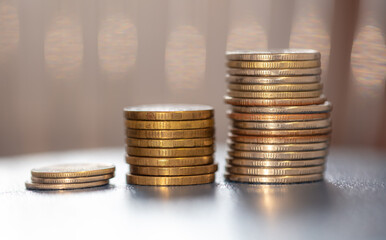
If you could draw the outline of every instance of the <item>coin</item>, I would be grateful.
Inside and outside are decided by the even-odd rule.
[[[83,183],[63,184],[47,184],[26,182],[25,184],[27,189],[34,190],[61,190],[74,189],[87,188],[101,186],[109,184],[109,180],[102,180],[104,181],[89,182]]]
[[[286,99],[256,99],[238,98],[234,98],[229,96],[225,96],[225,102],[232,105],[239,106],[293,106],[298,106],[309,105],[320,104],[325,103],[326,99],[322,94],[320,97],[314,98],[308,98]]]
[[[303,91],[320,90],[324,86],[320,83],[300,84],[252,84],[254,85],[248,84],[234,84],[230,83],[232,84],[228,84],[228,89],[238,91],[253,91],[282,92]]]
[[[294,92],[253,92],[228,90],[227,95],[231,97],[242,98],[258,98],[279,99],[283,99],[298,98],[311,98],[318,97],[322,94],[321,90],[312,91]]]
[[[207,128],[203,129],[199,129],[181,130],[142,130],[128,129],[126,130],[127,136],[127,137],[132,138],[136,138],[157,139],[176,139],[205,138],[212,137],[214,134],[214,128]]]
[[[322,104],[317,105],[297,106],[281,106],[259,107],[255,107],[247,106],[249,107],[239,106],[232,106],[232,111],[234,112],[247,113],[277,113],[281,114],[286,113],[286,114],[293,113],[315,113],[330,112],[332,109],[332,104],[327,101]]]
[[[227,167],[226,165],[226,171],[231,174],[251,175],[274,176],[296,175],[304,175],[321,173],[325,170],[323,165],[319,166],[301,167],[295,168],[296,167],[288,168],[274,168],[252,167],[248,167],[232,166],[228,165]]]
[[[247,69],[231,68],[227,70],[227,73],[231,75],[244,76],[294,76],[313,75],[320,75],[321,73],[321,69],[319,68],[314,68],[292,69]]]
[[[240,113],[236,113],[229,111],[228,112],[228,117],[234,120],[243,121],[294,121],[298,121],[315,120],[326,119],[330,117],[330,113],[323,113],[301,114],[252,114]]]
[[[256,69],[292,69],[311,68],[320,67],[320,60],[307,60],[305,61],[229,61],[227,62],[227,66],[231,68],[237,68]]]
[[[213,182],[215,178],[214,174],[197,175],[191,176],[172,176],[168,177],[162,176],[161,177],[157,176],[148,176],[132,175],[126,174],[127,179],[127,183],[129,184],[144,185],[152,185],[167,186],[190,185],[202,184],[211,183]]]
[[[278,160],[286,159],[290,160],[292,159],[296,160],[297,159],[307,159],[322,158],[326,156],[328,151],[324,150],[313,151],[293,152],[259,152],[247,151],[231,150],[233,151],[228,151],[229,156],[237,158],[263,159],[280,159]]]
[[[330,135],[325,135],[303,136],[284,136],[279,137],[255,136],[249,136],[229,135],[230,139],[235,142],[248,143],[270,144],[287,144],[308,143],[312,143],[329,141],[330,139]]]
[[[65,164],[55,165],[39,168],[35,168],[31,170],[32,177],[49,178],[64,178],[85,177],[92,176],[110,174],[115,172],[115,166],[110,164],[85,163],[84,163],[80,164]]]
[[[214,153],[214,148],[212,147],[206,147],[184,148],[166,148],[168,149],[160,148],[144,148],[132,147],[128,147],[127,150],[128,155],[133,156],[157,157],[186,157],[201,156],[210,155]]]
[[[169,148],[184,147],[199,147],[210,146],[214,144],[214,139],[212,138],[203,138],[181,139],[174,139],[170,140],[156,139],[142,139],[132,138],[128,138],[127,137],[126,142],[128,146],[141,147]]]
[[[310,129],[325,128],[330,126],[331,124],[331,120],[329,119],[325,119],[323,120],[308,121],[296,122],[255,122],[237,121],[233,121],[233,125],[235,128],[252,129],[276,130],[293,129]]]
[[[114,177],[114,174],[106,174],[104,175],[100,175],[87,177],[67,178],[43,178],[33,177],[32,175],[31,179],[32,183],[52,184],[65,184],[82,183],[99,181],[106,180],[110,179]]]
[[[188,129],[194,129],[209,128],[214,126],[214,120],[212,117],[211,119],[199,120],[187,121],[189,120],[181,121],[146,121],[130,120],[126,120],[125,123],[126,127],[132,129],[157,129],[161,130]]]
[[[308,182],[319,181],[323,179],[323,174],[297,175],[299,176],[256,176],[242,175],[230,174],[226,174],[225,177],[228,181],[242,182],[251,183],[284,183],[282,184],[291,183],[297,183]]]
[[[136,175],[159,176],[172,176],[201,175],[206,174],[213,173],[217,171],[217,164],[212,164],[210,165],[195,166],[171,167],[147,167],[131,165],[130,168],[130,173]]]
[[[274,152],[282,152],[303,151],[308,151],[326,149],[328,146],[328,142],[322,142],[318,143],[296,144],[259,144],[237,143],[228,143],[231,148],[231,149],[244,151],[253,151]]]
[[[226,54],[227,59],[230,60],[255,61],[280,61],[309,60],[320,59],[320,52],[310,49],[272,49],[274,50],[254,51],[228,51]]]
[[[203,165],[212,164],[213,162],[213,157],[211,156],[199,156],[195,157],[165,158],[146,157],[142,157],[126,156],[126,162],[130,164],[141,166],[151,166],[168,167],[189,166]]]
[[[144,105],[129,107],[124,108],[124,114],[126,119],[141,120],[192,120],[207,119],[213,117],[214,113],[214,109],[210,106],[205,105],[185,104],[155,104],[153,105]]]
[[[264,136],[300,136],[319,135],[326,134],[330,133],[332,128],[330,127],[326,127],[328,128],[311,129],[291,130],[270,130],[250,129],[242,129],[232,128],[230,132],[236,135],[243,135]]]
[[[230,158],[231,159],[227,159],[227,163],[232,165],[239,166],[263,167],[299,167],[314,166],[321,165],[325,163],[325,159],[321,158],[308,160],[264,160],[250,159]]]
[[[320,81],[320,75],[300,76],[282,76],[272,77],[240,76],[235,76],[227,75],[226,78],[227,82],[231,83],[240,84],[298,84],[319,83]]]

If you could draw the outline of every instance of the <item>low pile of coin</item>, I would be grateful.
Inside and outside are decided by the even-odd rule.
[[[127,174],[127,183],[141,185],[189,185],[209,183],[214,181],[217,164],[213,164],[214,142],[214,111],[212,107],[203,105],[187,105],[183,104],[169,105],[146,105],[124,108],[125,123],[126,129],[126,152],[127,150],[126,162],[130,164],[130,173]]]
[[[115,167],[114,165],[106,164],[101,164],[86,163],[82,164],[68,164],[54,165],[45,167],[37,168],[31,170],[31,182],[26,182],[26,188],[32,190],[62,190],[86,188],[101,186],[109,184],[109,179],[114,178]]]
[[[255,183],[295,183],[321,180],[323,176],[326,155],[330,138],[331,126],[330,113],[332,106],[322,94],[322,85],[320,81],[320,52],[313,50],[289,49],[285,50],[263,51],[245,51],[227,52],[227,58],[228,74],[226,78],[228,82],[228,90],[225,102],[232,105],[228,115],[232,122],[229,138],[230,151],[228,153],[226,179],[233,181]]]

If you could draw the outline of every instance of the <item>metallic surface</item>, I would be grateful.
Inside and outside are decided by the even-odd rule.
[[[331,120],[329,119],[325,119],[323,120],[308,121],[298,122],[255,122],[237,121],[233,121],[233,127],[237,128],[256,129],[274,130],[295,129],[306,129],[325,128],[330,126],[331,124]]]
[[[227,66],[231,68],[236,68],[257,69],[288,69],[311,68],[320,67],[320,60],[310,60],[306,61],[266,61],[268,62],[262,61],[229,61],[227,62]]]
[[[255,167],[235,166],[227,165],[226,167],[226,171],[231,174],[249,175],[270,176],[289,176],[304,175],[322,173],[324,170],[324,166],[297,167],[286,168],[280,167],[271,168],[263,167]]]
[[[130,165],[130,173],[136,175],[161,176],[177,176],[196,175],[200,175],[212,173],[216,172],[218,168],[218,164],[211,164],[209,165],[196,166],[176,167],[149,167]]]
[[[281,99],[302,98],[314,98],[318,97],[322,94],[321,90],[312,91],[296,92],[260,92],[244,91],[240,91],[228,90],[227,92],[228,96],[232,97],[241,98],[260,98],[277,99]]]
[[[264,144],[253,144],[239,143],[235,143],[231,142],[229,145],[231,149],[246,151],[271,151],[275,152],[288,151],[305,151],[316,150],[325,149],[329,146],[327,142],[314,143],[300,144],[270,144],[272,145]]]
[[[323,179],[323,175],[321,174],[300,175],[288,176],[265,176],[249,175],[227,174],[226,173],[225,178],[230,181],[249,183],[276,184],[280,184],[301,183],[305,183],[310,182],[319,181]]]
[[[245,240],[266,239],[313,239],[317,240],[332,239],[383,239],[386,234],[386,206],[383,201],[386,197],[386,153],[372,149],[360,148],[331,148],[327,163],[324,181],[303,184],[277,185],[244,184],[223,181],[226,145],[217,144],[216,160],[219,164],[219,171],[213,184],[179,187],[157,187],[126,185],[127,164],[123,161],[124,149],[96,149],[25,155],[0,158],[0,213],[1,236],[8,240],[29,239],[73,239],[111,239],[111,235],[128,236],[132,239],[181,239],[182,233],[185,240],[215,238],[225,240],[241,239]],[[76,161],[97,162],[109,162],[116,165],[116,177],[110,181],[109,185],[102,187],[68,191],[42,192],[25,190],[24,182],[30,177],[30,169],[38,165],[51,165],[54,161],[62,164]],[[45,231],[36,231],[43,226]]]
[[[257,61],[277,61],[300,60],[307,60],[320,59],[320,52],[316,50],[310,49],[274,49],[266,51],[251,51],[247,50],[243,51],[228,51],[226,54],[227,59],[230,60]]]
[[[332,129],[331,127],[326,127],[328,128],[307,129],[293,130],[269,130],[251,129],[231,128],[230,131],[232,134],[239,135],[260,136],[301,136],[318,135],[322,135],[330,133]]]
[[[280,137],[275,137],[253,136],[246,136],[230,135],[229,137],[232,141],[236,142],[249,143],[272,144],[287,144],[308,143],[312,143],[328,141],[330,140],[330,135],[324,135],[306,136],[302,136]]]
[[[282,92],[297,91],[306,91],[317,90],[322,89],[323,85],[323,84],[319,83],[301,84],[251,84],[253,85],[247,84],[238,84],[230,83],[232,84],[228,84],[228,89],[232,90],[241,91],[269,91],[267,92],[274,91]]]
[[[260,107],[256,107],[232,106],[232,112],[252,113],[306,113],[328,112],[332,110],[332,104],[327,101],[322,104],[317,105],[297,106],[278,106]]]
[[[185,157],[202,156],[211,155],[214,151],[214,147],[205,147],[183,148],[149,148],[131,147],[127,147],[127,154],[131,156],[155,157]]]
[[[224,98],[226,103],[237,106],[290,106],[294,105],[303,106],[308,105],[321,104],[325,102],[326,100],[325,96],[321,96],[316,98],[309,98],[287,99],[256,99],[238,98],[234,98],[229,96],[225,96]]]
[[[303,160],[259,160],[253,159],[231,158],[227,158],[227,163],[236,166],[240,166],[261,167],[299,167],[314,166],[321,165],[325,163],[325,159],[321,158],[317,159]]]
[[[141,166],[151,166],[168,167],[187,166],[204,165],[213,163],[213,157],[211,156],[206,156],[186,157],[182,157],[164,158],[148,157],[144,157],[126,156],[126,163]]]
[[[316,83],[320,82],[320,78],[321,79],[319,75],[301,76],[291,76],[267,77],[235,76],[227,75],[226,77],[226,81],[230,83],[243,84],[301,84],[312,83]]]
[[[168,177],[162,176],[163,177],[155,176],[154,176],[131,175],[127,174],[127,184],[144,185],[169,186],[180,186],[189,185],[206,184],[211,183],[215,180],[215,176],[212,172],[212,174],[208,174],[189,176],[166,176]]]
[[[40,183],[26,182],[25,185],[27,189],[32,190],[65,190],[78,189],[96,187],[106,185],[109,183],[109,180],[104,180],[100,181],[90,182],[81,183],[61,184],[50,184]]]
[[[92,182],[106,180],[110,179],[114,177],[114,174],[107,174],[105,175],[101,175],[86,177],[65,178],[43,178],[33,177],[32,175],[31,179],[32,183],[52,184],[66,184],[79,183]]]
[[[211,119],[198,120],[188,121],[189,120],[181,121],[146,121],[130,120],[126,120],[124,125],[128,128],[133,129],[144,129],[151,130],[149,129],[162,130],[176,130],[193,129],[210,128],[214,126],[214,120],[213,118]]]
[[[320,72],[322,72],[320,68],[316,68],[294,69],[240,69],[232,68],[227,70],[227,73],[231,75],[252,76],[296,76],[313,75],[317,75],[322,73]]]
[[[202,138],[213,137],[214,133],[214,128],[206,128],[205,129],[201,129],[179,130],[143,130],[131,129],[127,129],[126,132],[127,137],[137,138],[154,139],[179,139]]]
[[[142,147],[168,148],[185,147],[197,147],[210,146],[214,144],[214,139],[212,138],[202,138],[180,139],[170,139],[172,140],[164,139],[145,139],[131,138],[127,138],[126,141],[127,146]]]
[[[330,114],[331,113],[323,113],[301,114],[254,114],[240,113],[236,113],[229,111],[227,111],[227,113],[228,117],[234,120],[243,121],[295,121],[314,120],[325,119],[329,118]]]
[[[101,175],[113,173],[115,170],[115,166],[110,164],[98,163],[92,163],[94,164],[86,163],[72,163],[70,164],[66,164],[50,165],[45,167],[35,168],[31,169],[31,175],[35,177],[50,178],[60,178],[79,177],[83,177]]]
[[[258,152],[248,151],[230,150],[232,151],[228,151],[228,155],[232,157],[239,158],[260,159],[275,159],[279,160],[288,159],[296,160],[301,159],[308,159],[321,158],[326,156],[327,154],[327,150],[307,151],[299,152]]]

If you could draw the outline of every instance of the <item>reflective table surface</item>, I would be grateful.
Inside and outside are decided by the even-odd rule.
[[[137,239],[321,239],[386,239],[386,152],[364,149],[351,149],[331,148],[324,181],[304,184],[280,185],[256,185],[225,182],[223,177],[226,151],[226,146],[218,143],[216,157],[219,164],[219,171],[214,184],[178,187],[157,187],[126,185],[125,174],[128,170],[128,166],[124,161],[124,149],[100,149],[49,153],[0,158],[0,239],[110,239],[114,238]],[[24,183],[30,176],[30,168],[51,164],[71,162],[107,162],[116,164],[116,176],[108,186],[88,189],[65,191],[26,191]]]

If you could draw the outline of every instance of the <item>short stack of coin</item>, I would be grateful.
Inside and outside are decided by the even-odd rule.
[[[228,73],[227,77],[228,84],[228,91],[224,101],[232,106],[227,115],[233,121],[228,138],[230,150],[228,154],[226,179],[232,181],[254,183],[296,183],[322,180],[331,130],[330,112],[333,108],[322,94],[322,85],[320,81],[320,53],[314,50],[286,49],[270,51],[243,51],[227,52],[227,59]]]
[[[54,165],[45,167],[37,168],[31,170],[31,182],[26,182],[26,188],[32,190],[64,190],[86,188],[101,186],[109,184],[109,179],[114,178],[115,166],[110,164],[101,164],[85,163],[83,164],[68,164]]]
[[[195,105],[175,104],[171,105],[166,104],[162,105],[145,105],[133,107],[128,107],[124,109],[126,132],[126,152],[127,150],[126,162],[130,164],[130,172],[127,176],[127,183],[141,185],[191,185],[209,183],[213,182],[217,168],[213,158],[214,150],[214,111],[212,107],[203,105]]]

